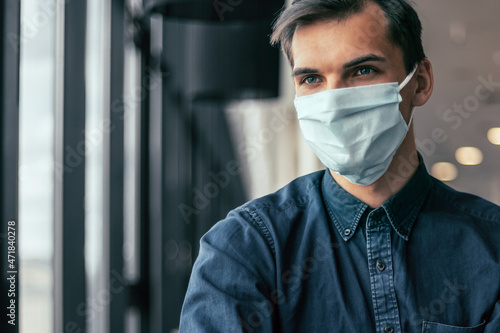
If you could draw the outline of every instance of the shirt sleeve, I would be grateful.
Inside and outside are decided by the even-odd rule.
[[[274,289],[276,275],[274,258],[272,248],[269,243],[268,234],[263,233],[262,224],[257,223],[254,218],[246,210],[241,209],[236,212],[231,212],[226,219],[216,224],[200,241],[200,253],[194,265],[183,306],[181,316],[180,333],[217,332],[272,332],[275,327],[275,303],[271,302]]]

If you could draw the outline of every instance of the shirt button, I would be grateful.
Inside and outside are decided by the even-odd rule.
[[[345,229],[344,234],[345,236],[349,236],[351,234],[351,230],[349,229]]]
[[[394,331],[394,329],[390,326],[386,326],[385,328],[385,332],[389,333],[393,333]]]
[[[381,272],[385,270],[386,266],[384,262],[380,261],[378,261],[376,265],[377,269]]]

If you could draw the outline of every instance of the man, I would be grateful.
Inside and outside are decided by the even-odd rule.
[[[199,256],[194,266],[181,317],[181,332],[431,332],[453,333],[500,332],[500,208],[480,198],[455,191],[428,175],[421,158],[416,151],[412,126],[414,108],[425,104],[431,95],[433,87],[432,66],[425,57],[421,43],[421,24],[416,13],[405,0],[297,0],[281,13],[274,26],[273,43],[279,42],[291,65],[297,97],[295,103],[301,128],[305,138],[328,169],[295,180],[278,192],[248,203],[234,210],[203,237]]]

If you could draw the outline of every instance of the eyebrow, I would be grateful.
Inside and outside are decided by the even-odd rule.
[[[378,56],[374,54],[367,54],[369,55],[362,56],[358,58],[354,59],[343,65],[343,68],[346,69],[359,65],[363,63],[372,61],[381,62],[386,62],[386,59],[382,57]]]
[[[318,73],[319,71],[318,69],[310,68],[296,68],[298,69],[294,69],[291,76],[294,77],[299,76],[297,75],[308,74]]]
[[[342,66],[345,70],[346,69],[362,64],[366,62],[374,61],[379,62],[386,62],[386,59],[382,57],[378,56],[374,54],[367,54],[369,55],[362,56],[352,60],[348,62]],[[305,74],[309,74],[318,73],[319,71],[318,69],[305,67],[303,68],[298,68],[294,69],[292,73],[292,77],[295,77],[299,75]]]

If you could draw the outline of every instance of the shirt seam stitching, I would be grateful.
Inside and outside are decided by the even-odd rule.
[[[276,257],[276,253],[274,241],[272,236],[269,230],[265,224],[263,220],[256,210],[256,209],[248,207],[244,208],[244,210],[249,214],[251,218],[253,223],[256,225],[267,241],[273,253],[273,256]]]

